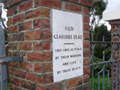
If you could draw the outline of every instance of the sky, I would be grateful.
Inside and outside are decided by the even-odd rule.
[[[108,4],[106,10],[104,10],[109,12],[110,11],[116,11],[118,6],[120,7],[120,0],[108,0]],[[111,30],[111,27],[107,21],[106,23],[103,19],[100,21],[100,25],[104,23],[108,28],[108,30]],[[105,1],[107,0],[103,0]]]

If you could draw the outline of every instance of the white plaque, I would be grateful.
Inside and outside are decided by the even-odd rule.
[[[81,14],[78,14],[67,12],[62,11],[53,9],[52,12],[52,27],[53,33],[52,37],[53,41],[53,47],[52,45],[53,51],[53,70],[54,82],[56,82],[71,78],[83,75],[83,18]]]

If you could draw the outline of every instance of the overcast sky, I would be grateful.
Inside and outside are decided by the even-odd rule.
[[[115,11],[119,8],[117,7],[120,7],[120,0],[108,0],[108,4],[106,10],[104,10],[109,12],[110,11]],[[111,27],[108,22],[106,22],[102,20],[101,19],[100,24],[104,24],[103,23],[108,27],[108,30],[111,30]],[[107,0],[103,0],[105,1]]]

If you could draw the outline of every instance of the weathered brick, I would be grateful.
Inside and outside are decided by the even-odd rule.
[[[9,7],[22,1],[24,0],[9,0],[8,5]]]
[[[44,90],[64,90],[64,85],[61,83],[54,83],[56,84],[48,85],[44,86]]]
[[[68,1],[78,3],[78,0],[65,0]]]
[[[9,26],[13,24],[13,18],[8,18],[7,26],[8,25]]]
[[[70,88],[75,87],[81,85],[83,81],[82,77],[76,77],[78,78],[74,78],[67,81],[67,88]]]
[[[31,0],[26,2],[25,2],[19,5],[19,12],[25,11],[31,8],[32,8],[33,2],[33,0]]]
[[[18,24],[19,28],[19,31],[30,30],[32,29],[32,21],[28,21],[23,23]]]
[[[89,32],[84,32],[84,40],[89,40],[90,38]]]
[[[54,8],[61,9],[62,6],[60,1],[54,0],[35,0],[35,7],[42,6]]]
[[[82,11],[82,7],[80,6],[68,3],[65,4],[65,9],[71,11],[77,12],[81,13]]]
[[[53,71],[52,64],[50,61],[49,63],[44,63],[43,66],[44,64],[43,68],[44,66],[44,72],[52,72]]]
[[[28,52],[27,55],[29,61],[42,61],[43,57],[43,54],[39,52]]]
[[[76,90],[90,90],[90,88],[89,84],[85,84],[85,85],[77,87]]]
[[[34,31],[29,31],[25,33],[25,39],[28,40],[40,40],[41,38],[41,30],[38,30]]]
[[[85,67],[84,70],[84,75],[89,74],[90,74],[90,67]]]
[[[33,50],[43,50],[42,43],[43,42],[34,42],[33,45]]]
[[[20,79],[16,78],[13,78],[13,81],[12,81],[14,85],[19,86],[20,86]]]
[[[10,85],[10,90],[14,90],[14,86],[10,84],[9,87]]]
[[[10,50],[17,50],[18,48],[18,43],[9,43],[8,48]]]
[[[34,30],[36,28],[42,28],[40,29],[46,28],[50,28],[50,23],[49,19],[37,19],[33,21]]]
[[[10,8],[8,11],[7,15],[10,16],[11,16],[17,13],[17,7],[12,7],[14,8]]]
[[[17,69],[14,70],[14,75],[17,77],[26,78],[26,73],[27,72]]]
[[[36,90],[44,90],[43,86],[41,85],[37,85],[36,88]]]
[[[52,83],[53,81],[53,74],[48,74],[44,75],[44,84]]]
[[[49,17],[50,15],[50,9],[44,8],[37,8],[39,9],[29,11],[25,13],[25,18],[28,19],[39,17]]]
[[[34,64],[29,62],[22,62],[20,65],[20,66],[23,70],[34,71]]]
[[[20,14],[13,17],[13,22],[14,24],[20,22],[24,21],[24,14]]]
[[[89,15],[89,8],[84,7],[84,13],[85,15]]]
[[[42,73],[43,71],[43,63],[35,63],[34,70],[36,72]]]
[[[43,61],[51,61],[52,59],[52,52],[44,52],[43,55]]]
[[[14,68],[9,67],[8,69],[9,75],[14,75]]]
[[[43,76],[41,75],[36,74],[32,73],[27,73],[27,80],[29,80],[36,83],[41,84],[43,84]]]
[[[89,66],[90,64],[90,59],[84,59],[84,66]]]
[[[84,21],[85,23],[89,23],[90,22],[89,17],[90,16],[84,16]]]
[[[86,48],[88,48],[89,50],[90,46],[90,42],[88,41],[84,41],[83,43],[83,47]]]
[[[30,42],[21,42],[23,43],[19,43],[19,49],[22,50],[31,50],[32,48],[32,43]]]
[[[21,87],[26,88],[24,89],[35,90],[35,84],[27,81],[21,80]]]
[[[13,37],[13,41],[24,41],[24,33],[16,33],[18,34],[14,34]]]
[[[52,34],[51,30],[43,30],[42,33],[41,37],[43,38],[41,39],[51,39],[52,38]]]
[[[13,33],[18,32],[18,27],[19,26],[15,25],[8,28],[8,33]]]
[[[15,87],[14,90],[23,90],[21,88]]]
[[[88,75],[84,76],[84,83],[85,83],[89,82],[90,78],[90,77],[91,76]]]
[[[84,24],[84,31],[89,31],[89,24]]]
[[[84,50],[84,52],[83,53],[84,57],[90,57],[90,50],[88,49],[89,50]]]
[[[49,41],[46,41],[42,42],[43,51],[44,50],[50,50],[50,42]]]
[[[9,62],[9,64],[8,65],[15,68],[18,68],[18,62]]]
[[[90,0],[80,0],[80,4],[85,5],[91,7],[92,5],[92,1]]]

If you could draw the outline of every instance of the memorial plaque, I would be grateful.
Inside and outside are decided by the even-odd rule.
[[[52,48],[53,50],[53,70],[54,82],[56,82],[71,78],[83,75],[83,18],[81,14],[72,13],[58,10],[53,9],[52,12],[52,30],[53,36],[52,34],[53,44]]]

